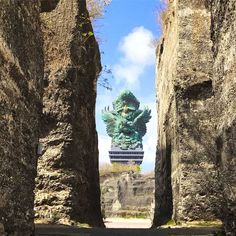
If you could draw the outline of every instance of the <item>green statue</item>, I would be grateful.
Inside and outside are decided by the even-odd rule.
[[[113,103],[113,110],[109,112],[109,107],[102,111],[102,118],[105,123],[107,127],[107,132],[110,137],[112,137],[112,145],[113,145],[125,150],[130,149],[142,148],[142,138],[146,132],[146,123],[148,123],[151,117],[151,110],[144,106],[144,110],[140,110],[139,107],[140,103],[137,99],[133,94],[133,93],[126,89],[122,91],[118,97]]]

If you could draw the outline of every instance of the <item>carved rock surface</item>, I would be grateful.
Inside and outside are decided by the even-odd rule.
[[[107,217],[151,217],[151,210],[154,198],[154,175],[143,175],[129,171],[131,172],[126,172],[114,174],[113,175],[101,176],[102,207],[104,216]]]
[[[215,218],[213,211],[212,199],[214,199],[214,194],[209,194],[207,179],[209,178],[214,179],[214,172],[215,168],[213,156],[211,152],[213,145],[211,137],[213,128],[213,124],[210,119],[212,110],[208,109],[208,105],[212,103],[213,99],[212,84],[212,60],[210,32],[210,14],[205,7],[203,1],[171,1],[168,10],[167,8],[164,30],[164,35],[158,49],[157,68],[158,72],[157,83],[157,91],[159,100],[158,109],[159,136],[158,143],[158,149],[156,163],[156,210],[154,222],[157,225],[165,223],[172,217],[176,221],[184,221],[204,219],[211,220]]]
[[[218,219],[225,220],[228,214],[230,219],[235,213],[235,206],[233,207],[235,200],[235,169],[235,95],[235,54],[235,42],[231,42],[235,35],[235,1],[212,1],[170,0],[168,8],[165,14],[163,37],[157,51],[157,76],[158,116],[159,137],[156,164],[156,193],[155,197],[156,207],[154,221],[154,225],[162,225],[172,218],[177,222],[197,220],[211,220]],[[221,214],[226,207],[232,209],[226,213]],[[222,191],[229,185],[228,191]]]
[[[214,65],[213,72],[214,87],[216,103],[216,110],[218,114],[216,144],[217,152],[216,157],[220,175],[223,191],[221,218],[222,218],[225,224],[226,231],[233,234],[236,232],[236,95],[236,39],[235,41],[236,33],[236,3],[234,0],[222,1],[217,0],[210,2],[210,8],[212,15],[212,22],[211,24],[213,47]]]
[[[103,226],[100,207],[100,197],[98,163],[97,132],[96,134],[95,118],[96,80],[101,68],[100,63],[100,56],[98,46],[93,34],[92,28],[86,8],[85,1],[69,0],[62,0],[58,1],[53,1],[53,5],[47,5],[47,1],[43,1],[44,3],[41,15],[44,38],[45,64],[46,63],[44,83],[45,88],[43,100],[43,126],[41,134],[41,142],[43,146],[43,153],[38,162],[38,170],[35,207],[37,220],[58,223],[68,224],[87,223],[93,226]]]
[[[5,229],[8,235],[20,235],[24,236],[31,235],[33,228],[33,208],[34,196],[33,192],[35,184],[37,155],[36,153],[39,136],[39,118],[42,106],[41,102],[42,96],[43,68],[43,49],[39,17],[39,5],[36,0],[34,3],[27,0],[15,1],[5,0],[0,2],[0,220],[1,230]]]

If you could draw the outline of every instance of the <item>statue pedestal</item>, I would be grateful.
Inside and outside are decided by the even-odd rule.
[[[125,150],[121,149],[118,147],[111,147],[111,150],[109,151],[109,155],[111,163],[116,163],[127,164],[128,162],[132,162],[138,165],[141,165],[143,160],[144,154],[144,152],[142,148],[131,149]]]

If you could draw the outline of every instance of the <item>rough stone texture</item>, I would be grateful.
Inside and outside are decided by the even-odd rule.
[[[154,223],[158,225],[165,223],[172,217],[177,222],[202,219],[211,220],[215,219],[213,202],[214,198],[214,193],[209,191],[207,179],[214,179],[215,168],[212,150],[214,143],[211,138],[213,128],[213,123],[211,119],[211,114],[212,110],[207,107],[212,103],[213,98],[212,85],[212,59],[210,33],[210,14],[205,7],[204,1],[187,1],[170,1],[166,16],[162,41],[158,49],[157,68],[158,73],[157,82],[157,90],[159,99],[158,110],[159,135],[156,165],[156,211]]]
[[[45,90],[43,101],[43,125],[41,142],[43,145],[43,153],[38,162],[38,170],[35,207],[37,220],[68,224],[87,223],[92,226],[103,226],[100,207],[100,197],[98,163],[97,132],[96,134],[95,118],[96,80],[101,67],[98,45],[94,37],[85,4],[85,1],[69,0],[62,0],[53,5],[47,5],[45,1],[41,16],[44,36],[44,41],[45,61],[46,65],[44,82]]]
[[[0,2],[0,187],[0,225],[2,225],[8,235],[31,235],[33,228],[33,208],[34,196],[33,192],[35,184],[34,180],[36,175],[37,150],[39,125],[39,116],[42,106],[41,102],[42,94],[43,68],[43,48],[39,20],[39,4],[35,0],[33,4],[26,0],[15,1],[5,0]]]
[[[212,34],[214,62],[213,76],[216,104],[216,108],[218,116],[217,127],[217,137],[216,141],[217,151],[217,159],[221,180],[223,187],[223,193],[221,217],[224,220],[226,231],[233,235],[236,231],[236,150],[236,71],[236,2],[232,0],[209,1],[212,14],[212,21],[211,25],[212,29]]]
[[[159,137],[156,164],[156,207],[154,221],[154,225],[159,225],[165,223],[171,218],[180,223],[184,221],[199,220],[229,219],[227,225],[235,225],[232,220],[235,216],[235,180],[235,65],[235,40],[231,42],[235,35],[235,1],[212,1],[211,5],[209,1],[177,0],[170,0],[164,23],[164,34],[157,51],[157,89],[159,101],[158,108]],[[227,208],[226,213],[221,213]]]
[[[0,234],[1,236],[5,236],[5,231],[4,227],[2,223],[0,223]]]
[[[143,175],[130,171],[131,172],[120,173],[111,175],[101,176],[102,207],[104,216],[107,217],[152,217],[151,214],[152,206],[154,198],[154,175]]]

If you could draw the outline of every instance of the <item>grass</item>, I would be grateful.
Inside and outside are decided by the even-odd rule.
[[[206,227],[220,227],[222,226],[222,222],[219,220],[210,221],[198,220],[200,221],[196,221],[186,222],[186,224],[191,226]]]
[[[101,166],[99,170],[100,176],[103,176],[116,173],[120,173],[127,172],[131,171],[139,173],[141,170],[139,165],[136,165],[132,163],[123,164],[115,163],[111,165],[109,164],[105,164]]]
[[[176,227],[174,226],[179,227],[177,226],[184,227],[215,227],[219,228],[217,227],[222,227],[222,222],[219,220],[210,221],[200,220],[196,221],[192,221],[184,222],[186,221],[181,221],[177,223],[172,219],[170,220],[164,225],[162,226],[166,227],[171,226]]]
[[[176,222],[172,219],[170,220],[165,224],[168,226],[175,226],[176,224]]]
[[[141,219],[148,219],[149,217],[149,212],[134,211],[128,210],[120,210],[116,212],[115,214],[115,216],[113,212],[113,214],[114,216],[111,217],[115,217],[129,219],[134,219],[132,218]]]

